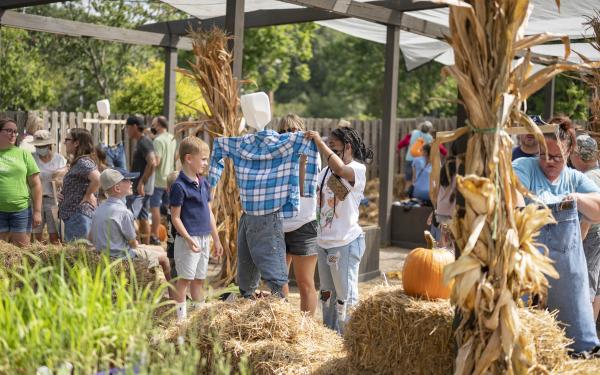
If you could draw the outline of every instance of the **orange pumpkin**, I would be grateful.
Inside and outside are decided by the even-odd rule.
[[[445,299],[449,298],[453,284],[447,285],[443,284],[443,273],[444,267],[454,261],[454,255],[449,251],[443,248],[436,248],[436,242],[427,230],[424,235],[429,248],[417,248],[411,251],[405,260],[402,272],[402,280],[405,293],[410,296],[431,299]]]
[[[160,224],[159,226],[158,233],[158,237],[161,242],[162,242],[166,241],[167,237],[167,230],[165,225],[164,224]]]

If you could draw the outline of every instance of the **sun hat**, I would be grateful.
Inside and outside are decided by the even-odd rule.
[[[55,144],[55,140],[52,138],[51,133],[47,130],[39,130],[34,133],[33,137],[34,139],[31,143],[31,145],[39,147],[41,146],[45,146]]]

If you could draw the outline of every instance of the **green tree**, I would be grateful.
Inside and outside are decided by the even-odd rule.
[[[130,66],[141,67],[147,65],[149,61],[162,57],[162,48],[140,46],[95,40],[86,38],[77,38],[41,33],[31,33],[33,43],[45,57],[47,65],[55,72],[62,86],[60,101],[63,110],[89,110],[95,108],[94,103],[101,98],[108,98],[123,85],[123,78],[128,75]],[[60,4],[26,8],[27,12],[48,16],[116,27],[133,28],[145,23],[156,22],[172,18],[182,18],[183,14],[164,4],[125,0],[103,1],[99,0],[65,2]]]
[[[124,77],[123,87],[117,90],[113,96],[114,111],[124,113],[141,113],[151,115],[157,115],[163,113],[163,93],[164,71],[164,63],[157,61],[152,61],[147,68],[130,67],[128,76]],[[204,102],[198,89],[192,81],[177,72],[176,77],[177,100],[176,109],[177,116],[184,117],[196,116],[196,111],[190,107],[193,107],[201,109],[205,107]]]
[[[13,110],[25,110],[33,108],[42,108],[54,105],[57,99],[57,85],[50,77],[50,73],[44,62],[43,58],[37,50],[29,44],[29,37],[27,32],[20,30],[1,26],[0,31],[0,111]]]
[[[243,62],[244,78],[254,81],[258,89],[271,94],[278,89],[282,83],[287,83],[292,73],[300,81],[307,81],[310,77],[310,71],[307,63],[313,57],[312,46],[313,32],[317,26],[311,22],[302,24],[275,26],[247,30],[244,39],[244,55]]]

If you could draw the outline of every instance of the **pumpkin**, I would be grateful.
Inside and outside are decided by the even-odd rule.
[[[443,272],[445,266],[455,261],[454,255],[445,248],[438,248],[436,243],[431,234],[425,230],[425,237],[428,247],[426,248],[416,248],[411,251],[405,260],[402,272],[402,280],[405,293],[410,296],[417,297],[422,297],[428,299],[448,299],[451,293],[452,285],[445,285],[443,281]]]
[[[164,224],[160,224],[158,230],[158,237],[161,242],[162,242],[166,241],[167,237],[167,230],[165,225]]]

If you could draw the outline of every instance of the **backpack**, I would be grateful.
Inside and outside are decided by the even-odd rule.
[[[425,140],[423,137],[419,137],[413,144],[410,149],[410,152],[411,156],[415,157],[419,157],[423,155],[423,147],[425,144]]]

